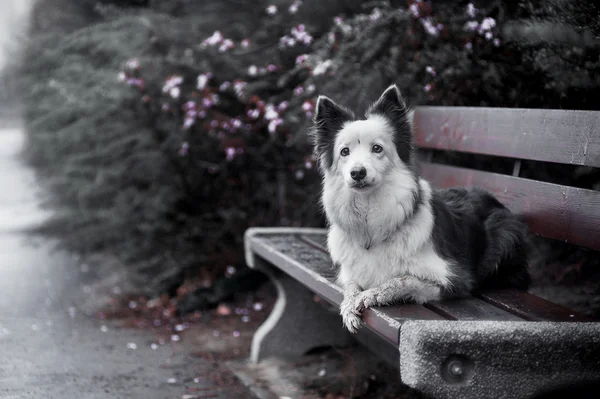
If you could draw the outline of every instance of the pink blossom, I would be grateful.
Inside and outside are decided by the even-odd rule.
[[[222,53],[226,51],[235,47],[235,45],[233,41],[229,39],[225,39],[220,46],[219,45],[218,51]]]
[[[250,44],[250,43],[249,39],[243,39],[240,44],[242,48],[248,48]]]
[[[468,3],[466,8],[466,12],[468,16],[473,17],[475,17],[476,14],[478,10],[477,10],[473,4],[474,3]]]
[[[276,111],[274,106],[272,105],[274,104],[268,104],[266,108],[264,118],[268,120],[273,120],[278,118],[279,117],[279,113]]]
[[[308,55],[304,54],[300,54],[302,55],[297,56],[295,62],[296,65],[301,65],[305,63],[308,58]]]
[[[409,6],[409,11],[415,18],[419,18],[420,14],[420,12],[419,7],[417,3],[414,3]]]
[[[298,8],[302,5],[302,1],[300,0],[295,0],[290,6],[288,9],[289,13],[294,14],[298,11]]]
[[[243,95],[243,91],[247,84],[246,82],[239,80],[235,80],[233,86],[237,96],[240,97]]]
[[[436,73],[433,67],[429,66],[426,66],[426,72],[433,76],[436,76]]]
[[[308,93],[311,93],[315,91],[316,89],[315,85],[313,84],[309,84],[311,85],[308,85],[306,89]]]
[[[185,119],[184,120],[184,125],[183,127],[185,131],[195,124],[196,113],[195,112],[191,112],[187,114]]]
[[[118,80],[123,82],[127,79],[127,75],[123,72],[120,72],[118,75]]]
[[[179,154],[180,156],[184,156],[188,154],[189,150],[189,143],[187,142],[183,142],[179,150]]]
[[[226,160],[228,161],[232,161],[235,157],[236,153],[235,148],[231,147],[227,147],[226,149],[225,147]]]
[[[231,83],[229,81],[225,81],[219,86],[219,90],[221,91],[225,91],[227,90],[231,87]]]
[[[302,105],[302,109],[307,112],[308,111],[312,111],[313,109],[313,105],[312,103],[308,101],[304,101]]]
[[[471,42],[467,42],[464,47],[465,47],[466,50],[471,50],[472,48],[472,44]]]
[[[260,115],[260,111],[257,109],[252,109],[247,112],[247,116],[253,119],[257,119]]]
[[[258,73],[258,68],[254,65],[252,65],[248,67],[248,75],[251,76],[256,76]]]
[[[223,40],[223,36],[220,31],[215,31],[212,36],[204,40],[202,44],[209,45],[213,46],[222,42]]]
[[[337,17],[334,17],[334,21],[335,25],[339,25],[338,26],[342,24],[343,22],[343,18],[339,16],[335,16]]]
[[[312,162],[308,161],[304,163],[306,164],[304,165],[306,169],[312,169],[313,165]]]
[[[301,169],[300,169],[296,171],[295,176],[297,180],[299,180],[303,179],[304,175],[304,171]]]
[[[296,96],[298,96],[304,93],[304,89],[303,86],[299,85],[293,90],[293,94]]]
[[[488,31],[495,27],[496,25],[496,21],[492,18],[488,18],[490,17],[486,18],[481,22],[481,23],[479,27],[479,33],[483,33],[484,31]]]
[[[278,118],[274,119],[269,122],[268,129],[269,133],[274,134],[276,131],[278,126],[279,126],[283,123],[282,119]]]
[[[310,45],[313,41],[313,37],[307,32],[304,24],[299,24],[298,26],[292,27],[290,31],[290,35],[283,36],[280,40],[280,47],[284,48],[287,47],[294,47],[298,42],[302,43],[306,45]]]
[[[278,68],[273,64],[269,64],[267,67],[267,71],[272,72],[273,72]]]
[[[372,21],[378,20],[382,15],[381,10],[380,12],[379,8],[374,8],[370,15],[369,14],[369,19]]]
[[[203,90],[206,86],[212,75],[211,73],[206,73],[204,74],[200,74],[197,79],[197,89],[199,90]]]
[[[144,87],[144,80],[140,78],[129,78],[125,81],[128,85],[137,87],[141,89],[145,88]]]
[[[488,32],[485,33],[485,36],[486,40],[491,40],[493,36],[493,34],[492,33],[488,31]]]
[[[182,77],[178,75],[173,75],[166,79],[165,84],[164,84],[162,89],[163,93],[170,93],[172,89],[177,87],[183,83],[183,77]]]
[[[470,21],[466,23],[465,24],[463,30],[464,28],[464,30],[473,32],[478,29],[479,25],[477,21]]]
[[[195,109],[197,105],[195,101],[188,101],[181,107],[186,111],[187,111]]]
[[[288,36],[284,36],[280,38],[280,40],[279,44],[280,48],[293,47],[294,47],[296,43],[295,39],[292,38]]]
[[[287,101],[282,101],[278,106],[277,108],[279,111],[283,111],[287,109],[289,104]]]
[[[278,11],[278,10],[277,6],[273,5],[269,5],[266,9],[267,14],[272,16],[276,14]]]
[[[213,103],[210,98],[203,98],[202,103],[203,107],[206,108],[211,108],[213,105]]]
[[[500,45],[500,39],[496,38],[493,41],[494,46],[499,47]]]
[[[426,84],[424,87],[424,91],[427,92],[429,92],[431,90],[431,86],[430,84]]]
[[[179,87],[174,87],[169,90],[169,94],[172,98],[177,99],[181,96],[180,95],[181,91]]]
[[[125,67],[128,69],[130,69],[135,70],[140,68],[140,63],[138,59],[137,58],[133,58],[129,60],[126,63]]]
[[[325,73],[333,64],[334,63],[330,60],[325,60],[314,67],[313,71],[313,75],[321,75]]]
[[[329,32],[328,37],[328,43],[330,44],[334,44],[336,40],[336,36],[334,32]]]
[[[230,120],[232,126],[236,129],[238,129],[242,126],[242,122],[238,119],[236,118],[232,118],[231,121]]]
[[[439,33],[438,29],[434,26],[429,17],[424,18],[420,19],[422,25],[427,33],[432,36],[436,36],[436,38],[439,34]]]

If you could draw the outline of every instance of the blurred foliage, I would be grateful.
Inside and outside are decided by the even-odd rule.
[[[149,278],[148,291],[163,290],[168,279],[184,270],[242,264],[242,233],[247,227],[271,225],[322,226],[324,221],[318,207],[319,179],[305,134],[317,94],[325,94],[361,112],[388,85],[395,81],[411,104],[600,109],[598,10],[593,1],[532,0],[528,1],[427,1],[289,0],[245,2],[238,0],[120,2],[83,0],[39,0],[35,6],[27,46],[14,72],[24,104],[29,141],[26,153],[52,192],[57,215],[40,229],[45,233],[60,236],[67,249],[83,253],[110,251]]]

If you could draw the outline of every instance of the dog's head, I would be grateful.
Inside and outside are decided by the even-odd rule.
[[[412,169],[412,157],[413,139],[411,121],[411,112],[407,107],[396,85],[391,85],[367,111],[364,119],[358,121],[352,112],[324,96],[319,96],[315,111],[313,133],[313,139],[315,152],[319,159],[320,167],[326,176],[336,176],[343,179],[348,187],[356,192],[369,192],[378,187],[392,171],[407,171]]]

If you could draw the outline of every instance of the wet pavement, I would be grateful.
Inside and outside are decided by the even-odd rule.
[[[62,252],[52,251],[52,243],[30,237],[25,231],[49,215],[39,207],[39,194],[33,171],[24,165],[18,156],[24,140],[22,130],[0,128],[0,350],[2,354],[0,365],[0,398],[216,398],[229,396],[210,385],[208,380],[199,378],[210,366],[205,360],[192,356],[181,341],[156,346],[156,337],[151,331],[116,328],[111,324],[80,313],[77,301],[82,287],[78,280],[79,266],[74,257]]]

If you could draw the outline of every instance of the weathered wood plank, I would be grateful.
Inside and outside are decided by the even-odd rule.
[[[423,162],[419,164],[423,177],[432,183],[433,187],[444,188],[459,186],[465,187],[476,186],[486,190],[493,194],[512,211],[523,216],[531,231],[546,237],[567,242],[600,251],[600,192],[591,190],[565,186],[504,175],[457,167]]]
[[[536,321],[568,321],[577,322],[594,321],[593,319],[582,314],[534,295],[515,290],[495,290],[479,292],[475,295],[491,304],[521,317],[527,320]]]
[[[417,107],[415,113],[415,135],[416,145],[422,148],[457,151],[531,160],[600,167],[600,112],[591,111],[467,107]]]
[[[312,235],[299,235],[300,239],[312,246],[316,249],[326,252],[328,252],[327,245],[327,235],[325,234],[320,235],[314,234],[310,234]],[[326,231],[324,228],[324,232]]]
[[[456,320],[484,320],[507,321],[523,321],[522,318],[481,300],[473,297],[465,298],[441,301],[435,301],[427,304],[424,306],[449,319]]]

